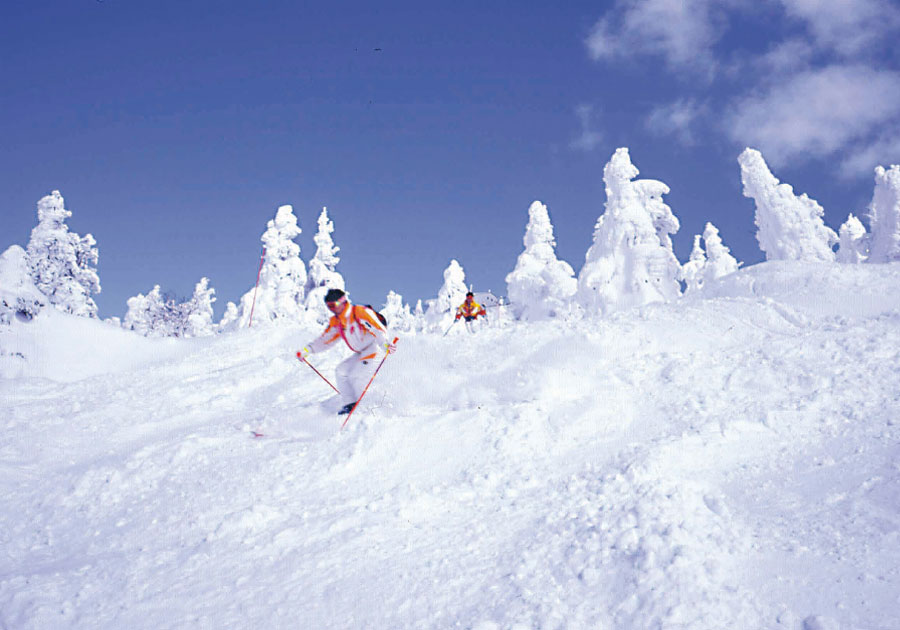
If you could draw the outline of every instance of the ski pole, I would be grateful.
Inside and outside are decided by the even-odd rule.
[[[459,321],[458,319],[454,319],[454,320],[451,324],[443,334],[442,337],[445,337],[450,331],[457,321]]]
[[[258,272],[251,310],[249,318],[248,328],[252,326],[252,322],[253,314],[255,307],[256,296],[258,288],[261,272],[265,258],[265,247],[263,247]]]
[[[378,372],[381,368],[390,353],[390,350],[388,350],[376,369],[363,391],[352,408],[341,426],[341,430],[344,428],[355,410],[359,405]],[[393,340],[391,345],[395,345],[398,341],[397,336]]]
[[[307,365],[320,377],[336,392],[340,394],[339,390],[325,377],[310,363],[305,359],[303,358],[301,350],[297,352],[297,357],[299,360]]]

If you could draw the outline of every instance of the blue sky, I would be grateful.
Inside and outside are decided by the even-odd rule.
[[[66,199],[72,231],[94,234],[100,251],[100,317],[124,315],[126,298],[159,285],[184,297],[204,275],[218,292],[217,313],[253,286],[260,252],[260,236],[279,205],[292,204],[300,222],[302,258],[311,259],[318,212],[328,206],[343,273],[354,300],[380,304],[390,289],[412,302],[435,296],[450,259],[458,259],[475,289],[505,293],[504,279],[521,251],[528,206],[536,198],[547,204],[556,230],[558,256],[580,270],[605,199],[601,170],[617,147],[628,146],[641,177],[662,180],[673,191],[665,198],[683,226],[674,239],[677,258],[687,260],[694,235],[712,220],[737,258],[750,265],[763,259],[755,238],[753,201],[742,197],[737,156],[746,145],[760,149],[777,177],[825,206],[827,223],[836,230],[850,212],[863,215],[872,196],[874,167],[900,161],[900,6],[873,0],[638,0],[631,2],[493,3],[330,2],[203,0],[30,0],[0,5],[0,248],[27,244],[38,198],[58,188]]]

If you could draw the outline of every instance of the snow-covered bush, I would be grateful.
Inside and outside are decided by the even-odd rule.
[[[869,239],[864,226],[860,220],[851,213],[839,230],[839,248],[836,255],[837,261],[841,263],[858,264],[865,260],[868,255],[868,247]]]
[[[303,321],[305,313],[304,301],[307,278],[306,268],[300,257],[300,246],[293,241],[302,233],[291,205],[285,205],[278,208],[275,218],[269,221],[261,238],[264,248],[264,260],[259,275],[258,287],[251,287],[241,298],[240,307],[228,308],[219,326],[223,331],[251,325],[251,313],[253,325],[266,325],[274,322],[293,323]]]
[[[835,255],[832,248],[838,241],[838,235],[823,222],[824,210],[817,202],[806,195],[795,196],[790,185],[781,183],[770,171],[760,152],[747,147],[739,156],[744,196],[754,199],[756,208],[755,221],[758,228],[757,239],[761,249],[769,260],[835,261]]]
[[[147,295],[139,294],[127,300],[127,310],[122,323],[123,328],[134,331],[143,336],[163,337],[176,336],[178,313],[173,300],[164,298],[159,285],[155,285]]]
[[[146,296],[139,294],[127,300],[128,309],[122,324],[123,328],[134,331],[144,336],[155,337],[187,337],[208,336],[215,333],[216,329],[212,321],[214,296],[215,290],[208,287],[209,279],[204,277],[195,286],[194,292],[191,298],[180,303],[171,295],[164,295],[157,284]]]
[[[14,317],[27,321],[32,319],[47,303],[46,296],[39,291],[32,281],[25,250],[17,245],[11,245],[0,257],[0,324],[9,324]]]
[[[456,309],[465,299],[465,295],[468,290],[465,283],[465,272],[458,262],[454,258],[443,273],[444,282],[438,293],[437,298],[428,301],[428,307],[425,317],[427,326],[437,329],[450,324]]]
[[[65,208],[64,200],[59,191],[55,191],[43,198],[37,203],[38,224],[32,231],[27,248],[27,260],[33,282],[55,307],[71,314],[93,318],[97,316],[97,306],[91,297],[91,293],[99,293],[101,289],[96,269],[98,258],[96,242],[91,234],[81,237],[77,234],[69,231],[65,221],[73,214]]]
[[[506,276],[507,294],[514,316],[521,320],[535,320],[558,316],[566,312],[577,289],[573,268],[566,262],[557,259],[555,251],[556,244],[547,207],[539,201],[534,201],[529,208],[529,219],[523,241],[526,249],[519,255],[515,269]]]
[[[661,197],[670,191],[664,183],[654,180],[633,180],[640,173],[632,163],[627,148],[618,148],[604,169],[607,199],[605,213],[599,217],[594,230],[593,243],[586,255],[585,263],[578,277],[577,301],[590,313],[607,313],[656,301],[672,300],[680,295],[680,266],[673,252],[670,236],[679,230],[679,222]]]
[[[870,224],[871,230],[870,253],[868,262],[877,263],[900,261],[900,166],[894,165],[887,170],[880,166],[875,169],[875,188],[870,208]]]
[[[327,213],[327,209],[323,208],[318,220],[318,230],[314,240],[317,246],[316,254],[309,263],[307,281],[305,286],[306,296],[306,308],[310,315],[320,324],[325,324],[331,315],[324,304],[324,296],[330,288],[345,290],[345,282],[341,274],[335,270],[340,259],[337,255],[340,248],[335,245],[331,236],[334,226]]]

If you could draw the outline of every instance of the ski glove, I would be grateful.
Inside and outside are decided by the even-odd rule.
[[[396,351],[396,345],[393,343],[385,343],[385,348],[388,354],[393,353]]]
[[[305,347],[295,353],[297,357],[300,361],[306,362],[308,356],[311,354],[309,348]]]

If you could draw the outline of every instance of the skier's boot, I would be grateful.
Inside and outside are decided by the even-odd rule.
[[[339,416],[349,414],[354,408],[356,404],[357,403],[353,402],[345,405],[338,413]]]

